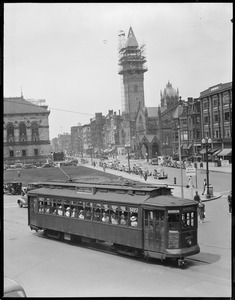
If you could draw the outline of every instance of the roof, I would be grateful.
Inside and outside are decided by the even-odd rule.
[[[47,105],[46,107],[42,106],[35,105],[21,97],[14,97],[10,98],[4,98],[4,115],[9,114],[24,114],[31,113],[29,114],[36,113],[49,113],[51,112],[47,110]]]
[[[130,27],[126,43],[126,47],[136,47],[137,49],[138,45],[138,44],[132,28],[133,27]]]
[[[148,115],[149,118],[154,117],[158,117],[158,107],[146,107]]]
[[[148,204],[165,207],[168,206],[176,206],[198,204],[194,201],[189,199],[184,199],[170,195],[163,195],[152,197],[149,195],[135,195],[127,193],[123,194],[112,192],[103,192],[99,191],[94,194],[86,192],[81,193],[74,190],[66,189],[53,189],[42,187],[44,188],[35,189],[28,192],[28,196],[35,196],[33,195],[60,197],[77,199],[78,201],[82,199],[90,202],[95,201],[107,202],[112,203],[129,204],[133,205]]]

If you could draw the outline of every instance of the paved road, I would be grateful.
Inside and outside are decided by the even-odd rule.
[[[206,209],[207,217],[205,223],[199,224],[198,238],[201,251],[198,255],[191,256],[185,269],[180,269],[171,265],[163,264],[159,261],[147,262],[107,253],[89,248],[76,244],[70,244],[51,239],[46,239],[41,232],[30,231],[27,222],[27,209],[18,208],[16,204],[17,196],[4,195],[4,275],[15,279],[23,285],[29,297],[122,297],[126,296],[135,297],[231,297],[231,216],[228,212],[227,202],[224,196],[214,201],[206,202]]]

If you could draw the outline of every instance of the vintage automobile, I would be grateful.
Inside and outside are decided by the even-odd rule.
[[[152,158],[151,163],[153,165],[158,165],[158,158]]]
[[[3,187],[3,192],[6,194],[16,195],[20,195],[21,193],[22,187],[22,183],[20,182],[7,182],[9,183],[5,183]]]
[[[23,297],[27,297],[27,296],[24,289],[19,283],[12,279],[4,276],[4,293],[3,298],[10,297],[10,298]]]
[[[154,171],[153,175],[155,179],[166,179],[168,178],[168,174],[166,173],[165,172],[163,168],[156,168],[158,169],[154,169]]]
[[[24,195],[20,195],[22,196],[17,199],[17,203],[21,209],[23,207],[28,207],[28,197],[26,193]]]

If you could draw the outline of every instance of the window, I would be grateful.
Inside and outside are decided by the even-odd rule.
[[[14,151],[12,150],[11,149],[9,155],[10,153],[10,157],[14,157]]]
[[[31,129],[32,131],[32,137],[33,141],[35,141],[39,140],[39,133],[38,124],[36,123],[32,123]]]
[[[22,156],[26,156],[26,149],[22,149]]]
[[[218,118],[218,114],[214,114],[214,122],[218,122],[219,116]]]
[[[204,109],[208,108],[208,102],[206,98],[203,102],[203,107]]]
[[[22,135],[26,135],[26,127],[25,123],[20,123],[19,128],[19,134]]]
[[[225,132],[225,137],[231,137],[231,133],[230,129],[227,129],[226,127]]]
[[[224,115],[224,119],[225,121],[229,121],[230,119],[230,113],[229,112],[225,112]]]
[[[185,229],[190,227],[194,227],[195,225],[195,212],[185,212],[187,213],[182,213],[182,228]]]
[[[37,156],[38,156],[38,149],[34,149],[34,155]]]
[[[7,128],[7,136],[14,136],[14,127],[12,123],[10,123],[8,124],[6,130]]]
[[[227,92],[223,94],[223,104],[229,104],[229,96],[228,92]]]
[[[136,83],[134,86],[134,92],[138,92],[138,85]]]
[[[208,124],[209,118],[208,116],[204,116],[204,124]]]
[[[169,213],[168,211],[168,221],[169,231],[178,231],[179,229],[179,214],[177,213]]]
[[[219,132],[220,131],[216,130],[214,132],[214,138],[219,138]]]
[[[181,140],[188,140],[188,133],[185,129],[185,131],[182,131],[181,134]]]
[[[215,94],[212,98],[214,108],[215,107],[219,106],[218,105],[218,96],[216,95]]]

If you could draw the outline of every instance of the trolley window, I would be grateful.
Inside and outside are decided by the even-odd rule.
[[[179,210],[168,210],[168,227],[169,231],[179,231]]]
[[[195,227],[196,223],[195,219],[196,217],[196,213],[194,212],[184,212],[186,213],[182,213],[182,227],[183,229]]]

